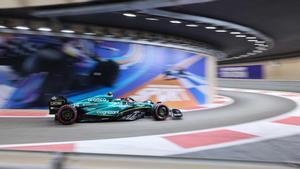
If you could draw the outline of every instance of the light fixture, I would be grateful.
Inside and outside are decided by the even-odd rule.
[[[213,26],[212,26],[208,26],[204,28],[211,30],[213,30],[217,28]]]
[[[187,24],[184,26],[191,27],[198,27],[198,25],[194,24]]]
[[[91,35],[92,36],[97,34],[93,32],[86,32],[82,34],[87,35]]]
[[[253,53],[250,52],[246,54],[250,56],[252,55],[255,55],[255,53]]]
[[[41,31],[48,32],[52,31],[52,29],[48,27],[40,27],[36,30]]]
[[[260,47],[256,47],[256,49],[261,50],[268,50],[266,48]]]
[[[246,37],[246,39],[256,39],[256,37]]]
[[[246,37],[246,35],[235,35],[235,37],[241,38]]]
[[[145,18],[146,20],[153,21],[158,21],[160,19],[156,18]]]
[[[241,34],[241,32],[230,32],[230,34],[237,35],[237,34]]]
[[[82,34],[92,36],[96,35],[96,34],[92,28],[88,26],[85,26],[83,31],[84,33]]]
[[[266,44],[258,44],[259,47],[267,47],[265,48],[270,47]]]
[[[222,33],[224,33],[228,31],[226,30],[215,30],[215,32]]]
[[[3,29],[8,28],[6,26],[2,25],[0,25],[0,29]]]
[[[63,33],[75,33],[75,31],[73,30],[68,29],[64,29],[60,31]]]
[[[246,41],[253,42],[257,42],[257,40],[253,39],[249,39]]]
[[[169,23],[179,24],[182,22],[177,20],[172,20],[168,22],[171,22]]]
[[[261,44],[266,42],[264,41],[258,41],[255,43],[260,43]]]
[[[266,47],[268,47],[268,45],[257,43],[254,44],[254,45]]]
[[[124,16],[131,17],[136,17],[136,15],[132,13],[123,13]]]
[[[262,53],[264,51],[258,50],[253,50],[252,52],[258,53]]]
[[[16,26],[15,29],[24,30],[29,30],[30,28],[26,26]]]
[[[246,54],[244,55],[239,56],[242,58],[250,56]]]

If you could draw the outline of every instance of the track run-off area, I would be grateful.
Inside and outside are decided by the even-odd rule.
[[[4,117],[0,118],[0,133],[1,137],[0,142],[0,149],[50,151],[115,154],[154,155],[165,156],[183,154],[244,144],[300,134],[300,94],[291,92],[226,88],[219,88],[219,94],[231,98],[234,102],[221,107],[185,112],[182,120],[155,121],[150,118],[143,119],[132,122],[113,122],[91,123],[79,123],[68,126],[57,124],[52,117]]]

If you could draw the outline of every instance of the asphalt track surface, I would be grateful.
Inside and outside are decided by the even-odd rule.
[[[250,79],[252,80],[246,79],[220,79],[219,77],[218,82],[218,86],[221,87],[237,88],[248,89],[258,89],[263,90],[261,89],[270,90],[285,91],[296,92],[300,92],[300,81],[296,81],[272,80],[266,80],[256,79],[258,80]]]
[[[299,164],[300,160],[300,135],[293,135],[293,136],[278,138],[264,141],[260,142],[252,143],[241,145],[237,145],[230,147],[221,148],[195,152],[183,154],[175,155],[176,157],[195,158],[217,159],[222,160],[235,160],[263,162],[291,162]]]
[[[279,115],[294,109],[296,105],[293,101],[279,97],[261,94],[239,92],[219,91],[219,94],[233,98],[235,101],[233,104],[223,107],[215,109],[190,112],[185,113],[182,120],[153,121],[151,118],[147,119],[143,119],[131,122],[116,122],[78,123],[74,125],[62,125],[55,123],[53,118],[46,117],[40,118],[0,118],[0,144],[13,144],[30,143],[53,142],[70,141],[89,140],[128,137],[161,134],[169,133],[204,129],[224,126],[238,124],[267,118]]]

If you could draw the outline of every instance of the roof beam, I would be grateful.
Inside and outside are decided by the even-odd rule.
[[[109,4],[104,5],[102,4],[90,6],[80,7],[74,7],[59,9],[53,9],[43,10],[37,11],[32,13],[33,16],[42,17],[50,17],[69,16],[84,15],[102,13],[115,12],[124,11],[139,10],[143,10],[157,8],[175,6],[191,4],[198,3],[203,3],[213,1],[215,0],[137,0],[133,1],[125,2]]]
[[[213,25],[217,26],[221,26],[228,29],[232,29],[236,30],[249,34],[253,35],[265,41],[272,47],[274,42],[273,39],[266,35],[252,28],[248,27],[235,23],[218,19],[211,18],[202,16],[193,15],[181,13],[173,12],[164,10],[156,9],[147,9],[149,10],[145,10],[141,11],[141,13],[157,16],[169,18],[180,19],[180,20],[191,21],[198,23],[204,23]]]

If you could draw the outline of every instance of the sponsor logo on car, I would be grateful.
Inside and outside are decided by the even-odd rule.
[[[96,114],[99,115],[112,115],[118,113],[118,111],[97,111]]]
[[[92,102],[104,102],[109,101],[105,98],[101,98],[98,97],[94,98],[88,98],[87,101]]]

